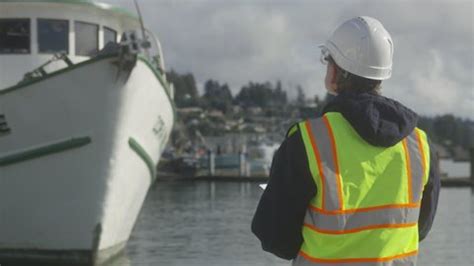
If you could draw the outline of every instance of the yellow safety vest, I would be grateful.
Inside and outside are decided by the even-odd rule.
[[[423,189],[427,182],[429,171],[429,148],[426,135],[423,131],[417,128],[407,137],[392,147],[377,147],[369,144],[356,132],[345,118],[339,113],[325,113],[322,118],[306,121],[299,124],[312,176],[317,187],[317,194],[311,201],[306,214],[302,231],[304,240],[298,256],[293,262],[293,266],[334,265],[415,265],[418,251],[418,219]]]

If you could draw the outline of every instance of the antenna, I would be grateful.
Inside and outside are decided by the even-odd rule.
[[[146,54],[149,55],[148,52],[148,48],[152,47],[151,46],[151,44],[148,40],[148,37],[146,33],[146,30],[144,24],[143,19],[139,5],[137,0],[133,0],[136,8],[139,19],[139,20],[141,27],[142,34],[144,41],[142,44],[142,48],[145,48],[146,50]]]

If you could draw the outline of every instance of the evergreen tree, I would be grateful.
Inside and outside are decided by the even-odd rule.
[[[280,80],[278,80],[275,87],[274,94],[273,99],[274,97],[274,104],[278,106],[283,106],[287,104],[287,96],[286,91],[283,90],[282,85]]]
[[[175,91],[175,102],[178,107],[184,107],[197,106],[198,102],[198,93],[196,84],[194,76],[190,73],[184,74],[179,74],[172,70],[167,73],[168,80],[174,85]]]
[[[279,106],[282,107],[287,104],[287,96],[286,91],[284,91],[282,87],[281,82],[277,81],[275,88],[270,82],[260,83],[250,82],[246,85],[242,87],[240,91],[237,95],[235,99],[235,103],[245,107],[259,107],[264,108],[271,107],[275,107]]]
[[[227,84],[220,85],[217,81],[211,79],[206,82],[204,88],[204,95],[202,96],[202,100],[204,107],[212,109],[216,109],[221,111],[225,113],[231,109],[233,100],[231,92]]]
[[[300,106],[304,106],[305,105],[306,97],[303,88],[299,85],[297,85],[297,93],[296,104]]]

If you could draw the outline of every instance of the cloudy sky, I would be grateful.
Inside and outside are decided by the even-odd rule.
[[[323,82],[325,67],[319,63],[319,52],[317,45],[324,42],[338,25],[346,20],[359,15],[373,16],[381,21],[393,37],[395,48],[393,77],[383,83],[383,94],[396,99],[424,115],[451,113],[466,118],[474,119],[474,56],[474,33],[473,29],[474,1],[468,0],[419,1],[369,0],[355,1],[327,0],[139,0],[146,24],[158,35],[162,43],[167,66],[181,72],[192,72],[200,85],[210,78],[229,83],[235,95],[243,84],[253,81],[272,81],[281,80],[290,95],[295,95],[295,85],[302,84],[307,96],[318,95],[322,97],[325,93]],[[133,10],[132,0],[108,0],[107,2]]]

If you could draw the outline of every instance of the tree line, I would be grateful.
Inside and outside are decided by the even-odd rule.
[[[175,90],[175,102],[178,108],[198,106],[207,109],[212,109],[219,110],[225,113],[229,111],[233,105],[238,105],[244,107],[259,107],[263,108],[279,106],[285,106],[288,102],[287,92],[284,90],[280,81],[275,83],[267,82],[250,82],[242,87],[240,91],[234,97],[227,83],[221,83],[215,80],[210,79],[205,82],[203,94],[199,95],[194,76],[191,74],[180,74],[172,70],[166,74],[169,80],[174,84]]]
[[[219,110],[225,113],[229,112],[234,104],[243,107],[259,107],[264,108],[275,107],[284,108],[291,103],[288,99],[287,94],[280,81],[274,83],[268,82],[251,82],[241,87],[240,91],[234,96],[232,94],[228,84],[219,82],[211,79],[205,82],[203,95],[199,95],[194,76],[190,73],[184,74],[180,74],[172,70],[167,73],[168,79],[175,85],[175,102],[178,108],[189,107],[201,107],[205,109],[210,109]],[[460,146],[464,148],[474,147],[474,122],[470,120],[458,118],[451,114],[432,117],[423,116],[419,118],[418,126],[427,132],[431,140],[448,147]],[[308,101],[301,86],[297,86],[296,106],[300,105]],[[316,109],[321,110],[327,98],[321,101],[316,97],[313,101],[320,106]]]
[[[474,122],[470,120],[456,117],[451,114],[442,115],[433,117],[419,117],[418,126],[422,129],[426,131],[432,141],[448,147],[454,147],[459,146],[465,148],[474,147]]]

